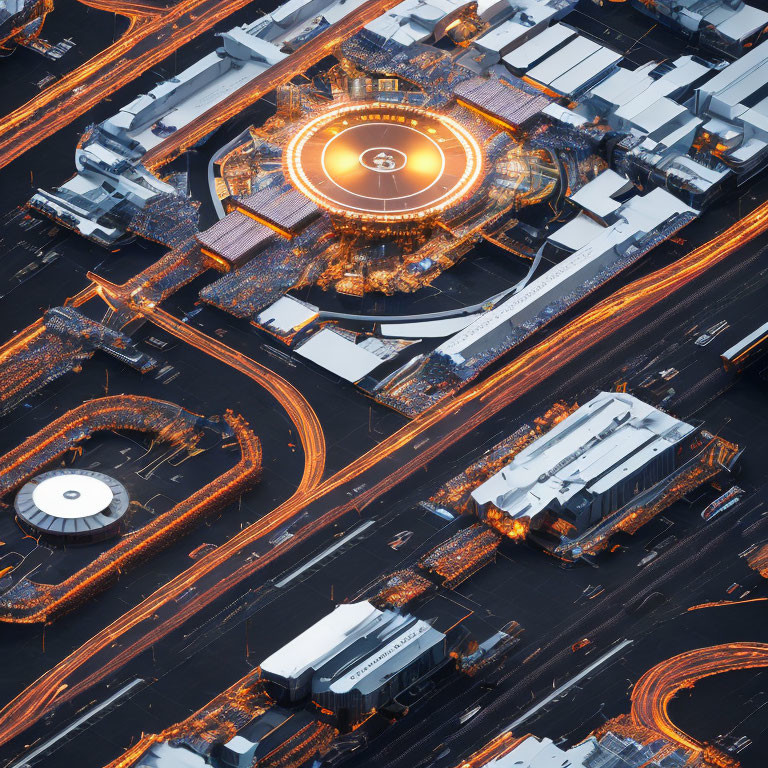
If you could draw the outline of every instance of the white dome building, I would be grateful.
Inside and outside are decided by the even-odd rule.
[[[104,474],[87,470],[73,469],[58,469],[40,474],[25,484],[17,494],[14,505],[18,518],[28,529],[65,543],[82,543],[104,539],[119,533],[123,517],[129,506],[129,497],[126,489],[120,482]]]

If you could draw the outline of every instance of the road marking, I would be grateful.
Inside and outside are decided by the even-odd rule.
[[[281,588],[285,586],[304,572],[312,567],[344,545],[353,538],[357,536],[366,530],[376,522],[373,520],[369,520],[356,528],[335,543],[284,578],[275,584],[276,587]]]
[[[596,669],[628,646],[634,642],[631,640],[625,639],[571,679],[559,687],[540,702],[528,710],[509,725],[502,732],[510,731],[517,727],[529,719],[540,710],[545,707],[564,692],[590,674]]]
[[[110,706],[138,685],[145,681],[140,678],[136,678],[99,704],[90,709],[57,734],[44,742],[39,746],[27,754],[20,760],[13,764],[9,768],[28,768],[34,759],[44,753],[54,745],[96,715]]]

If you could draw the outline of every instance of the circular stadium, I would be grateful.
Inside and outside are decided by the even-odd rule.
[[[14,505],[17,516],[28,529],[60,541],[70,543],[82,543],[101,540],[117,534],[121,526],[121,521],[129,505],[129,497],[126,489],[120,482],[104,474],[87,470],[58,469],[40,474],[25,484],[17,494]]]
[[[466,128],[446,116],[405,104],[373,102],[344,105],[320,114],[303,125],[290,140],[285,151],[285,171],[293,185],[322,208],[336,215],[364,221],[390,223],[418,221],[435,216],[466,197],[478,181],[483,165],[481,147]]]

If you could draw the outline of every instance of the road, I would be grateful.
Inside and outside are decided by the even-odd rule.
[[[131,309],[163,330],[209,356],[229,366],[256,382],[273,395],[292,421],[298,433],[305,455],[305,468],[296,493],[303,494],[318,485],[324,472],[326,455],[325,439],[319,419],[309,403],[298,390],[276,373],[241,353],[159,308],[154,302],[139,298],[135,303],[131,303]],[[120,288],[91,273],[87,274],[96,286],[96,292],[111,306],[122,305],[128,298]]]
[[[670,702],[681,689],[690,687],[703,678],[731,671],[768,667],[768,643],[740,642],[690,650],[666,660],[651,669],[638,681],[633,690],[631,716],[635,725],[656,731],[669,740],[697,754],[705,750],[706,746],[681,730],[670,719],[668,709]]]
[[[226,412],[223,418],[239,447],[241,457],[235,466],[135,531],[121,537],[115,544],[65,580],[53,585],[31,583],[34,589],[8,606],[0,599],[0,620],[15,623],[46,622],[84,602],[139,562],[152,556],[213,510],[224,508],[256,483],[261,475],[262,456],[260,441],[241,417]],[[0,459],[0,496],[17,488],[43,467],[62,456],[80,442],[106,430],[125,429],[150,433],[160,442],[169,442],[179,450],[193,447],[196,442],[195,422],[199,417],[172,403],[133,395],[116,395],[87,401],[49,424]]]
[[[0,121],[0,168],[64,127],[122,87],[216,24],[249,4],[250,0],[183,0],[161,13],[151,4],[138,1],[125,3],[118,0],[89,0],[89,5],[129,16],[132,25],[119,40],[64,77]],[[396,0],[370,0],[302,46],[299,50],[271,68],[218,105],[175,133],[146,156],[146,165],[153,167],[171,159],[262,96],[298,74],[327,55],[344,39],[397,4]]]
[[[768,204],[763,204],[715,238],[676,262],[627,285],[473,387],[420,416],[313,489],[299,493],[195,563],[77,649],[23,691],[0,712],[0,743],[7,743],[61,703],[72,699],[110,675],[232,588],[352,509],[361,510],[428,464],[452,444],[600,342],[604,341],[734,254],[750,240],[768,231]],[[294,520],[307,510],[311,520],[296,530],[293,538],[256,559],[247,557],[257,543],[287,521]],[[194,585],[196,597],[179,605],[174,598]],[[365,485],[365,491],[355,494],[353,488]]]
[[[61,78],[32,99],[0,120],[0,169],[21,155],[73,121],[152,67],[158,64],[179,48],[213,27],[217,23],[249,4],[250,0],[183,0],[162,13],[150,13],[147,3],[122,3],[110,0],[95,1],[94,7],[113,10],[131,18],[131,27],[120,39],[79,67]]]

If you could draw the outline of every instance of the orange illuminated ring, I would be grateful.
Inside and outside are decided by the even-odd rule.
[[[295,187],[320,207],[336,215],[362,220],[390,223],[420,220],[435,216],[465,198],[476,185],[483,167],[482,151],[477,141],[467,129],[449,117],[411,105],[376,102],[361,102],[332,108],[306,122],[289,141],[284,154],[285,174]]]

